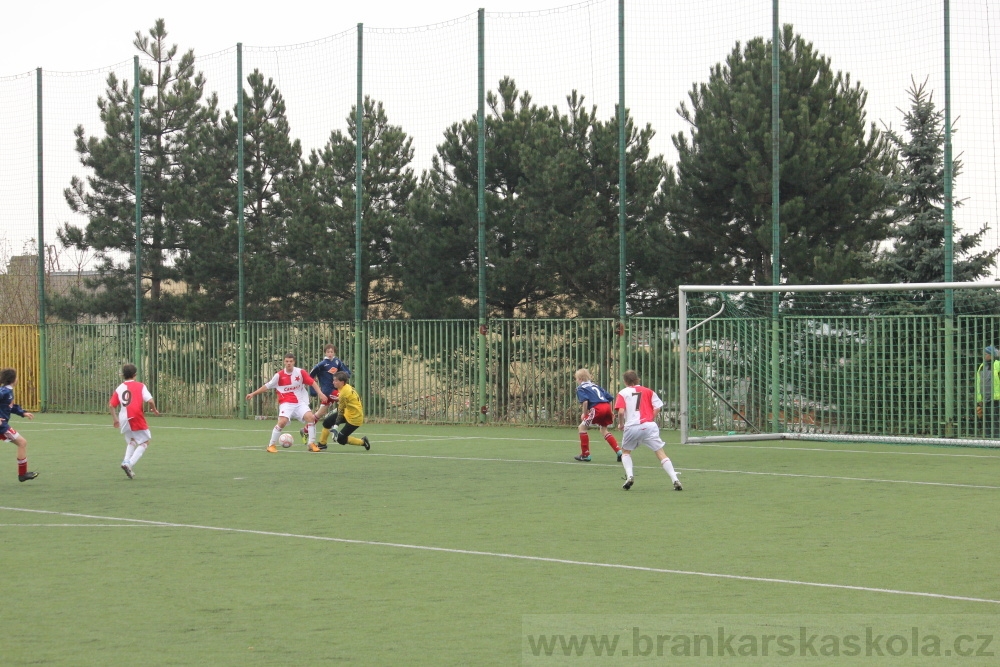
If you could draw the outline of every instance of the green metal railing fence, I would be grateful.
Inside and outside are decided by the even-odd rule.
[[[573,372],[587,366],[598,382],[613,392],[620,389],[619,330],[615,319],[535,320],[490,320],[487,333],[487,413],[479,409],[478,322],[472,320],[366,321],[360,334],[368,373],[357,382],[369,419],[390,422],[572,424],[578,419]],[[1000,341],[1000,315],[955,317],[957,358],[947,365],[943,314],[851,317],[784,316],[779,321],[779,420],[785,430],[814,433],[944,437],[946,433],[946,386],[956,386],[955,437],[988,437],[975,413],[975,372],[982,359],[982,341]],[[240,418],[245,394],[270,378],[290,350],[307,369],[322,357],[324,344],[333,343],[353,368],[354,322],[251,322],[247,324],[247,386],[239,385],[239,323],[146,324],[140,328],[145,344],[140,373],[164,411],[171,415]],[[19,366],[21,394],[27,406],[40,396],[39,378],[47,377],[48,411],[104,413],[122,364],[132,360],[137,328],[132,324],[47,325],[47,373],[40,372],[40,332],[33,326],[0,325],[0,340],[16,341],[0,348],[0,366]],[[706,381],[690,380],[689,418],[692,430],[721,432],[766,429],[772,420],[770,394],[771,317],[714,319],[705,323],[688,342],[690,371]],[[660,424],[676,428],[679,417],[679,377],[678,320],[671,318],[634,318],[630,346],[631,365],[664,402]],[[273,397],[265,394],[249,405],[248,415],[271,417],[277,413]],[[949,384],[945,373],[952,367],[958,369]]]
[[[578,419],[573,374],[580,367],[589,367],[599,381],[613,389],[619,384],[618,338],[615,320],[490,320],[486,337],[488,342],[486,414],[479,408],[478,322],[465,320],[399,321],[364,321],[356,339],[354,322],[249,322],[246,326],[247,382],[239,387],[240,323],[148,323],[139,327],[145,349],[139,370],[164,412],[178,416],[240,417],[244,395],[270,378],[288,351],[297,354],[298,365],[308,369],[322,357],[325,344],[333,343],[347,363],[355,369],[354,341],[360,338],[366,374],[355,381],[370,419],[405,422],[477,423],[481,421],[527,424],[565,424]],[[48,331],[50,410],[58,412],[105,412],[108,394],[116,383],[121,364],[132,360],[137,328],[130,324],[76,325],[49,324]],[[246,411],[250,416],[272,417],[277,413],[272,395],[257,396]]]
[[[578,368],[587,367],[598,382],[610,388],[617,387],[620,374],[618,342],[615,319],[548,320],[499,319],[490,321],[487,343],[489,347],[487,379],[490,421],[529,424],[565,424],[579,420],[573,374]]]

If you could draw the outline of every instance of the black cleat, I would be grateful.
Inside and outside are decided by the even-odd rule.
[[[676,491],[682,491],[683,489],[681,482],[678,480],[673,482],[673,489]]]
[[[363,445],[366,451],[370,450],[371,447],[370,442],[366,435],[362,437]]]
[[[320,451],[324,451],[327,450],[327,445],[318,443],[316,445]]]
[[[621,463],[620,462],[622,461],[623,451],[624,450],[619,449],[617,453],[617,462]]]
[[[122,462],[121,467],[129,479],[134,479],[135,475],[133,470],[128,462]]]
[[[582,462],[589,462],[592,460],[590,455],[584,455],[580,455],[574,456],[574,460]]]
[[[626,478],[625,482],[622,487],[625,490],[630,490],[634,483],[634,476],[630,476]]]
[[[18,475],[18,481],[21,482],[29,481],[38,477],[38,472],[29,471],[28,473]]]

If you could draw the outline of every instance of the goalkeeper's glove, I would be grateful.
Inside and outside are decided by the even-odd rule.
[[[982,418],[983,416],[983,408],[982,404],[977,404],[976,409],[976,413],[977,417]]]

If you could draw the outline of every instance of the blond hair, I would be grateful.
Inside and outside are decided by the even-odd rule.
[[[589,370],[585,368],[581,368],[575,372],[574,376],[576,380],[581,382],[592,381],[592,376]]]

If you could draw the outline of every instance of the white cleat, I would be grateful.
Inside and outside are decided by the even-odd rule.
[[[628,476],[625,482],[622,487],[624,490],[628,490],[633,486],[634,482],[634,477],[632,476]]]
[[[128,462],[124,462],[120,465],[122,469],[128,477],[130,479],[134,479],[135,475],[133,470]]]
[[[677,480],[673,482],[673,489],[676,491],[682,491],[683,489],[681,482]]]

